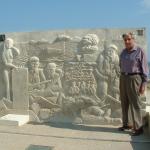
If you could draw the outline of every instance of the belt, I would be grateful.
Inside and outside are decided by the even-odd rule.
[[[142,73],[130,73],[122,72],[121,75],[130,75],[128,76],[137,75],[142,75]]]

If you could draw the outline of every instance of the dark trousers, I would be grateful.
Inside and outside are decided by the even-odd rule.
[[[132,124],[134,129],[140,129],[138,128],[142,127],[142,120],[141,109],[140,98],[139,89],[141,85],[142,80],[140,75],[121,75],[120,78],[120,95],[122,111],[122,119],[123,125],[128,125],[129,121],[127,120],[129,119],[128,117],[129,105],[131,110],[131,114]]]

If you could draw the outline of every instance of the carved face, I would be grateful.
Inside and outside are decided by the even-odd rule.
[[[82,81],[81,85],[82,83],[82,86],[84,86],[86,85],[85,81]]]
[[[39,66],[39,62],[37,61],[32,61],[31,64],[31,68],[33,69],[37,69]]]
[[[111,50],[107,49],[103,51],[105,52],[104,53],[105,57],[106,57],[110,58],[111,56]]]
[[[80,80],[78,83],[77,81],[77,85],[79,88],[81,84]]]
[[[13,40],[11,39],[6,39],[5,44],[6,48],[10,48],[13,47]]]
[[[123,38],[125,46],[128,50],[130,50],[134,47],[134,43],[135,43],[134,39],[131,35],[127,35]]]
[[[73,88],[74,87],[76,86],[76,82],[74,80],[72,83]]]
[[[56,64],[54,63],[49,63],[47,66],[47,71],[49,75],[54,75],[56,71]]]
[[[116,54],[116,52],[114,48],[113,47],[109,47],[108,50],[108,55],[112,58],[114,58]]]
[[[47,68],[48,73],[50,74],[54,74],[56,69],[57,68]]]

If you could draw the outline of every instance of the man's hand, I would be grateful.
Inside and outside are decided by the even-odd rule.
[[[139,91],[139,92],[141,95],[144,94],[145,90],[145,84],[141,84]]]

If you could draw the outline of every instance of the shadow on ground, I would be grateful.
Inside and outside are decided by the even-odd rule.
[[[148,131],[148,126],[145,126],[144,129],[144,134],[137,136],[131,136],[131,142],[130,142],[132,146],[133,150],[150,150],[150,135]]]
[[[24,150],[53,150],[55,148],[50,146],[37,145],[30,145]]]
[[[118,133],[121,134],[129,134],[129,131],[122,132],[118,131],[117,127],[115,128],[116,127],[111,127],[105,126],[107,127],[101,126],[95,126],[80,124],[64,123],[55,123],[50,122],[46,123],[43,123],[43,125],[45,125],[56,128],[70,129],[73,130],[88,131],[104,132]]]

